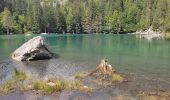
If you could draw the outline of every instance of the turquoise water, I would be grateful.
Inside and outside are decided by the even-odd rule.
[[[10,59],[10,54],[17,48],[25,42],[33,37],[33,36],[16,35],[12,36],[6,36],[0,35],[0,65],[9,62],[11,64],[7,64],[8,68],[19,67],[30,72],[31,73],[35,73],[43,77],[50,76],[61,76],[65,75],[68,76],[73,75],[77,72],[91,70],[95,69],[98,64],[102,58],[108,58],[110,63],[114,66],[115,69],[122,73],[130,73],[136,75],[141,75],[148,76],[152,78],[161,79],[170,82],[170,41],[164,40],[157,40],[149,41],[142,39],[137,38],[133,35],[43,35],[46,39],[47,44],[51,47],[52,50],[60,56],[59,58],[45,61],[32,62],[24,63],[16,62]],[[8,74],[4,74],[5,77],[9,77]],[[7,70],[7,73],[11,71]]]

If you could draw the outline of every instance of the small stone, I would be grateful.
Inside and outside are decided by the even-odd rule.
[[[28,85],[27,87],[28,89],[32,89],[33,88],[32,85]]]
[[[84,88],[88,88],[88,86],[83,86]]]
[[[50,86],[55,86],[55,84],[56,83],[50,82],[48,83],[46,84]]]

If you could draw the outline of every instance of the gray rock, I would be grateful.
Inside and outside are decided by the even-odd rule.
[[[144,38],[150,41],[150,40],[155,39],[163,38],[163,33],[162,35],[161,31],[154,31],[151,26],[148,30],[142,31],[138,31],[134,33],[131,33],[137,35],[138,38]]]
[[[12,54],[12,59],[16,60],[17,61],[31,61],[40,60],[49,59],[53,57],[53,54],[49,48],[45,43],[45,39],[43,37],[39,36],[38,36],[36,37],[35,37],[31,39],[27,42],[22,45],[22,46],[15,50]]]

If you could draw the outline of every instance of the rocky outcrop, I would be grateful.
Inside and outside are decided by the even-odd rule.
[[[33,61],[38,60],[49,59],[53,57],[53,53],[51,52],[49,48],[45,43],[45,39],[43,37],[39,36],[38,36],[36,37],[35,37],[31,39],[27,42],[22,45],[22,46],[15,50],[12,54],[12,59],[19,61]]]
[[[161,32],[159,31],[153,31],[152,27],[151,26],[148,30],[142,31],[138,31],[134,33],[131,34],[135,34],[138,36],[136,37],[143,38],[144,38],[148,40],[151,40],[155,38],[162,38],[163,36]]]

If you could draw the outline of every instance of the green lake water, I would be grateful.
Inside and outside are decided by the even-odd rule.
[[[16,62],[10,59],[10,54],[25,42],[32,38],[34,36],[14,35],[8,36],[0,35],[0,65],[6,66],[5,68],[1,68],[1,72],[0,77],[1,81],[10,77],[11,70],[15,67],[17,67],[27,71],[32,74],[36,74],[41,77],[52,76],[63,76],[68,77],[73,75],[78,72],[87,71],[95,69],[98,64],[102,58],[108,58],[110,63],[114,66],[115,69],[122,73],[142,76],[146,77],[145,76],[156,79],[161,80],[170,84],[170,41],[164,40],[157,40],[149,41],[142,39],[137,38],[133,35],[43,35],[46,39],[46,43],[50,46],[53,51],[59,55],[59,58],[44,61],[28,62],[26,63]]]

